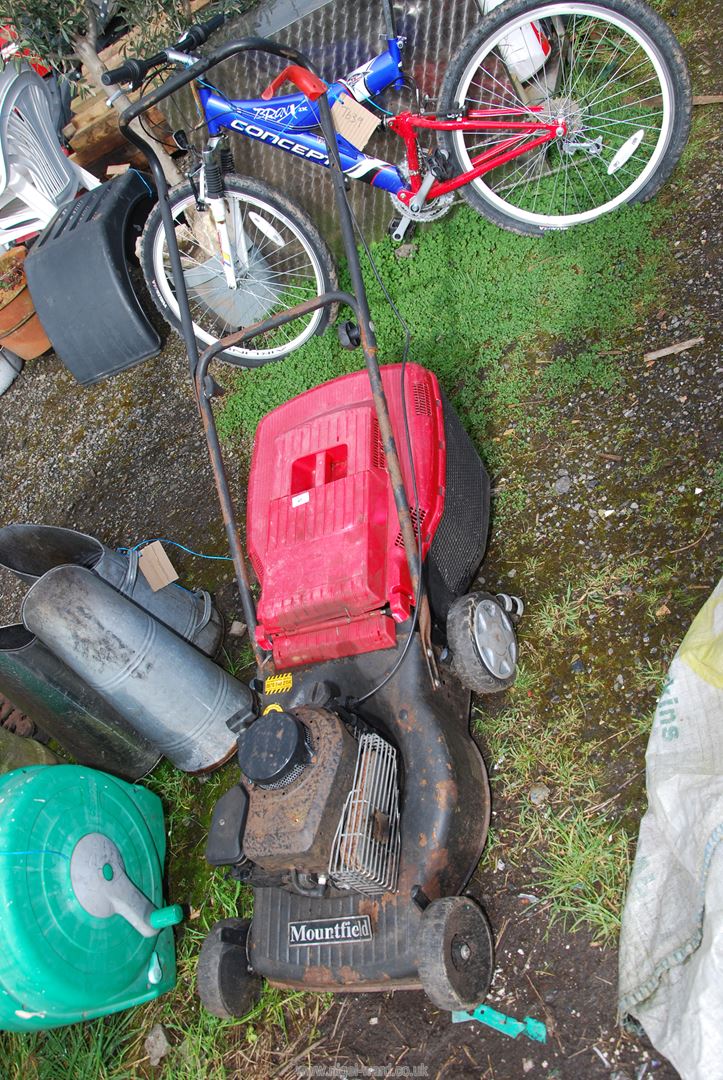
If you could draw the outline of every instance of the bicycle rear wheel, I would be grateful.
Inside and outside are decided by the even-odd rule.
[[[331,253],[308,216],[273,188],[250,178],[228,175],[224,178],[229,238],[238,262],[248,266],[237,273],[237,289],[228,288],[213,228],[207,229],[212,241],[194,234],[191,213],[196,210],[196,196],[189,183],[172,190],[170,200],[196,338],[200,351],[233,332],[336,287],[337,277]],[[319,309],[249,342],[246,347],[233,347],[220,354],[220,359],[246,368],[282,358],[325,330],[334,312],[329,309]],[[159,206],[150,215],[142,237],[141,264],[153,298],[162,315],[178,331],[182,327]],[[247,258],[239,259],[242,244]]]
[[[664,21],[641,0],[561,0],[545,3],[538,0],[507,0],[478,25],[451,61],[440,94],[439,115],[462,114],[471,109],[498,109],[501,119],[510,107],[525,108],[530,119],[564,120],[565,134],[502,165],[462,188],[460,193],[475,209],[499,225],[518,233],[536,234],[589,221],[624,204],[644,201],[652,197],[667,179],[682,153],[690,126],[691,102],[690,80],[680,46]],[[510,131],[493,133],[445,132],[443,142],[458,173],[471,170],[473,157],[511,137]],[[522,147],[538,136],[520,133],[513,145]]]

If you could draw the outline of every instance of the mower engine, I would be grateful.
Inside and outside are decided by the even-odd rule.
[[[396,888],[400,844],[397,751],[374,731],[356,731],[331,710],[303,706],[291,711],[271,710],[247,727],[240,738],[238,758],[248,799],[243,841],[243,854],[265,873],[282,875],[300,892],[318,892],[328,882],[335,888],[376,895]]]

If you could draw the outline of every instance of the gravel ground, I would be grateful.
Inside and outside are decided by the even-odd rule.
[[[0,400],[0,448],[4,478],[0,499],[0,521],[54,524],[86,531],[113,545],[125,545],[156,536],[167,536],[203,552],[217,553],[224,549],[224,535],[203,435],[195,405],[185,355],[177,338],[169,334],[163,353],[144,364],[91,387],[80,387],[53,353],[27,364],[15,384]],[[3,622],[16,621],[23,590],[9,572],[0,569],[0,599]]]

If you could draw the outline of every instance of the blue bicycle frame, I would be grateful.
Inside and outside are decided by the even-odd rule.
[[[328,167],[329,161],[323,139],[310,130],[319,125],[319,108],[301,93],[277,97],[270,101],[262,99],[230,100],[221,95],[206,82],[198,82],[198,94],[210,135],[217,136],[225,129],[237,132],[257,141],[269,144],[314,163]],[[363,103],[388,88],[402,86],[401,52],[399,39],[388,38],[386,51],[357,68],[348,75],[329,86],[327,97],[331,107],[344,93],[352,96]],[[407,186],[398,169],[387,162],[367,155],[337,133],[337,141],[342,167],[345,174],[396,195]]]

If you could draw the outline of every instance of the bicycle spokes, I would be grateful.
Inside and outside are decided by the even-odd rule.
[[[531,23],[523,14],[488,40],[469,65],[459,86],[459,103],[467,110],[490,104],[501,112],[513,107],[533,109],[536,119],[559,122],[565,134],[493,171],[476,182],[488,195],[495,196],[521,218],[583,220],[632,197],[664,152],[671,121],[670,96],[654,43],[623,18],[601,10],[593,14],[584,6],[572,3],[542,6],[539,11],[550,16]],[[478,135],[460,132],[453,137],[462,164],[507,138],[504,132]],[[520,133],[517,146],[529,145],[531,136]]]
[[[291,224],[268,207],[243,199],[230,190],[224,197],[224,224],[227,234],[231,264],[234,269],[234,288],[229,287],[227,275],[228,264],[220,247],[211,253],[201,245],[186,221],[190,206],[179,207],[175,215],[179,225],[177,232],[184,274],[194,321],[209,337],[220,338],[290,306],[312,298],[318,293],[318,271]],[[300,331],[296,323],[278,329],[266,344],[270,349],[289,344]]]

